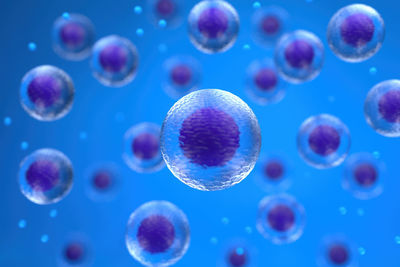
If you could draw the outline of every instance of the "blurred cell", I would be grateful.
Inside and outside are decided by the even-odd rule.
[[[157,171],[164,167],[164,163],[160,149],[160,127],[155,124],[146,122],[138,124],[132,127],[125,133],[124,140],[124,149],[123,158],[126,164],[132,169],[137,172],[143,173],[144,172],[148,173]]]
[[[236,10],[227,2],[225,1],[204,0],[195,5],[190,12],[188,20],[189,20],[189,36],[191,41],[197,49],[205,53],[215,53],[227,51],[236,41],[239,30],[239,17]]]
[[[93,262],[92,248],[86,236],[79,234],[74,233],[66,238],[59,246],[59,251],[58,260],[59,266],[64,267],[73,267],[71,266],[82,267],[91,266]]]
[[[168,113],[163,123],[161,134],[161,150],[165,161],[168,167],[175,176],[184,183],[196,189],[209,191],[225,189],[238,183],[246,177],[252,170],[257,160],[261,144],[260,130],[257,119],[251,109],[238,97],[226,91],[215,89],[206,89],[193,92],[185,96],[175,103]]]
[[[287,21],[289,16],[287,12],[283,8],[276,6],[270,6],[257,9],[252,16],[252,36],[255,41],[256,42],[264,47],[273,48],[278,39],[281,35],[287,31]]]
[[[115,35],[111,35],[98,40],[95,44],[92,51],[91,66],[95,77],[104,85],[114,87],[120,87],[125,85],[132,81],[136,74],[138,66],[139,56],[136,47],[128,39]]]
[[[159,23],[160,21],[164,21],[166,26],[170,28],[174,28],[178,26],[182,23],[182,15],[184,12],[184,0],[149,0],[148,3],[149,14],[150,18],[154,25],[160,26]]]
[[[375,131],[384,136],[389,137],[400,137],[400,80],[387,80],[376,85],[369,91],[364,104],[364,114],[368,123]]]
[[[322,68],[324,60],[324,48],[322,43],[317,36],[310,32],[302,30],[297,30],[297,31],[283,35],[278,42],[275,49],[275,63],[281,75],[287,80],[293,83],[300,83],[312,80],[319,74]]]
[[[349,152],[351,141],[350,133],[346,125],[338,118],[328,114],[321,114],[319,115],[310,117],[303,122],[299,130],[297,138],[297,145],[300,156],[310,165],[319,169],[335,167],[343,162]]]
[[[70,14],[67,18],[60,16],[55,22],[53,26],[52,35],[52,39],[54,51],[60,56],[66,59],[71,60],[81,60],[89,56],[95,39],[95,32],[94,27],[92,23],[87,17],[80,14]]]
[[[142,264],[148,266],[167,266],[172,265],[181,259],[188,249],[190,241],[190,230],[188,221],[186,216],[180,209],[170,202],[164,201],[151,201],[142,205],[133,212],[130,217],[127,225],[126,236],[126,244],[130,254],[138,261]]]
[[[252,267],[257,266],[255,252],[252,246],[246,242],[242,240],[232,240],[223,248],[219,262],[217,263],[217,267]]]
[[[20,88],[20,102],[25,111],[34,118],[43,121],[53,121],[64,117],[70,110],[72,106],[75,91],[73,83],[69,75],[62,70],[56,67],[48,65],[43,65],[32,69],[23,77]]]
[[[86,190],[89,197],[90,198],[95,201],[107,201],[111,200],[115,197],[118,192],[120,184],[120,176],[118,168],[116,164],[108,162],[98,163],[90,167],[86,172],[86,179],[87,181],[86,186]]]
[[[283,99],[285,95],[285,90],[287,83],[280,77],[273,61],[269,59],[264,60],[256,60],[252,62],[249,66],[247,70],[246,87],[246,91],[249,97],[255,102],[261,105],[276,103]]]
[[[368,153],[358,153],[350,156],[347,160],[345,165],[344,178],[342,184],[344,188],[348,190],[356,197],[362,199],[368,199],[373,198],[378,196],[382,193],[383,189],[382,180],[382,174],[384,171],[384,167],[383,163],[376,159],[372,154]]]
[[[202,76],[202,72],[200,64],[197,60],[189,56],[175,56],[166,60],[164,64],[164,72],[162,84],[165,91],[170,97],[174,99],[178,99],[191,92],[198,89],[199,87]]]
[[[349,267],[353,267],[357,266],[357,255],[356,250],[354,246],[351,242],[347,240],[347,238],[342,235],[335,235],[333,236],[325,237],[319,250],[319,255],[317,261],[318,266],[323,267],[333,267],[338,266]]]
[[[27,156],[21,163],[19,170],[19,183],[21,192],[31,201],[37,204],[49,204],[58,202],[66,196],[72,188],[73,180],[73,169],[70,160],[62,153],[53,149],[40,149]]]
[[[257,219],[257,229],[265,238],[270,240],[276,244],[290,243],[296,241],[302,235],[305,224],[305,212],[303,206],[298,203],[293,197],[286,195],[272,195],[274,196],[269,196],[262,199],[259,205]]]
[[[284,191],[288,189],[292,183],[291,176],[291,169],[289,165],[288,161],[285,156],[277,153],[270,153],[272,154],[263,155],[260,157],[255,168],[256,175],[255,176],[257,185],[261,188],[267,192],[277,192]]]
[[[327,36],[329,45],[333,52],[341,59],[348,62],[361,62],[371,57],[378,52],[382,44],[385,34],[385,27],[383,19],[376,10],[369,6],[361,4],[352,4],[341,9],[334,14],[329,23],[327,31]]]

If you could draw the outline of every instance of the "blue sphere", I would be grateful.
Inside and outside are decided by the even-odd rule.
[[[72,233],[67,236],[64,240],[62,240],[58,246],[58,266],[63,267],[80,267],[91,266],[93,263],[93,255],[91,243],[85,235],[81,233]]]

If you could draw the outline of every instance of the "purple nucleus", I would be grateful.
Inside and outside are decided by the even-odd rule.
[[[245,252],[239,253],[238,253],[237,249],[235,249],[231,251],[228,257],[228,259],[230,266],[235,267],[242,267],[246,265],[247,260],[247,256]]]
[[[174,84],[181,86],[184,86],[189,84],[191,80],[192,76],[192,71],[190,67],[184,64],[180,64],[173,67],[171,71],[171,78]]]
[[[67,245],[64,250],[64,255],[67,261],[73,263],[77,263],[82,261],[84,257],[84,248],[82,244],[77,242],[74,242]]]
[[[99,171],[94,174],[92,182],[94,187],[99,190],[105,190],[109,188],[111,186],[112,182],[112,178],[110,173],[106,171]]]
[[[85,39],[85,30],[83,26],[81,24],[73,22],[69,22],[62,26],[59,33],[62,41],[67,47],[71,48],[75,48],[81,46]]]
[[[31,102],[33,102],[36,106],[45,107],[49,107],[51,106],[60,99],[62,91],[62,85],[60,80],[50,75],[38,75],[32,79],[28,86],[27,91],[28,96]]]
[[[380,97],[378,104],[378,108],[379,112],[385,120],[391,123],[400,123],[400,90],[390,90]]]
[[[175,237],[175,229],[173,224],[169,219],[162,215],[152,215],[144,219],[143,219],[138,228],[137,234],[137,238],[140,245],[144,250],[152,254],[164,252],[170,248],[174,241]]]
[[[180,131],[179,142],[184,155],[193,163],[206,167],[224,166],[228,161],[232,159],[240,144],[240,133],[239,128],[235,121],[230,115],[223,111],[215,108],[208,107],[199,109],[186,118],[182,124]]]
[[[308,142],[310,147],[312,151],[321,156],[328,156],[336,152],[340,145],[341,140],[340,135],[337,130],[333,127],[329,125],[319,125],[312,130],[308,138]]]
[[[259,70],[254,77],[254,81],[258,88],[263,91],[269,91],[275,88],[277,84],[278,80],[276,73],[274,70],[266,68]]]
[[[344,19],[340,27],[340,33],[343,41],[349,45],[356,47],[364,46],[364,45],[372,40],[374,34],[375,28],[373,20],[367,15],[362,13],[356,13],[351,15]]]
[[[160,146],[159,141],[159,137],[154,135],[155,134],[147,133],[141,133],[134,138],[132,143],[132,147],[131,147],[134,154],[137,158],[145,160],[149,160],[157,156],[159,152]]]
[[[38,160],[33,162],[29,167],[26,172],[25,176],[27,182],[34,191],[40,192],[44,192],[53,189],[55,185],[59,182],[60,176],[60,170],[58,164],[52,161],[42,159],[44,160]]]
[[[175,4],[174,1],[170,0],[159,0],[156,4],[156,10],[159,15],[164,16],[168,16],[174,13],[175,8]]]
[[[358,165],[354,168],[353,173],[355,179],[359,185],[366,187],[368,187],[374,184],[378,178],[378,174],[376,168],[372,165],[368,163],[363,163]]]
[[[204,10],[200,15],[198,19],[198,29],[204,37],[213,39],[218,38],[225,33],[228,28],[229,24],[229,20],[227,16],[224,11],[219,8],[215,7],[211,7]]]
[[[348,249],[344,246],[340,244],[335,244],[337,245],[333,245],[329,248],[328,255],[329,261],[336,265],[343,265],[347,263],[349,258],[349,254]]]
[[[292,209],[286,205],[282,204],[278,204],[269,210],[267,217],[268,222],[271,228],[279,232],[284,232],[290,230],[293,226],[295,222],[295,215]]]
[[[264,169],[265,174],[267,177],[268,178],[272,180],[277,180],[281,178],[282,178],[283,175],[285,170],[284,171],[284,167],[280,161],[275,160],[271,160],[266,163]]]
[[[102,48],[99,55],[99,60],[101,65],[104,69],[105,71],[110,72],[120,72],[124,67],[125,69],[128,59],[128,54],[127,49],[124,48],[119,45],[114,44],[110,44]]]
[[[264,32],[269,35],[272,35],[277,33],[280,29],[280,22],[278,18],[276,16],[268,15],[269,16],[265,16],[261,21],[261,27]]]
[[[285,58],[290,65],[294,68],[302,69],[305,68],[309,67],[312,63],[314,58],[314,49],[313,47],[308,41],[299,39],[292,42],[286,47],[285,52]]]

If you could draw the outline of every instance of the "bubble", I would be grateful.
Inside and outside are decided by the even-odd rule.
[[[40,239],[41,242],[43,243],[47,243],[49,240],[49,236],[47,234],[43,234]]]
[[[354,246],[351,242],[347,240],[347,238],[342,235],[335,235],[333,236],[325,237],[320,248],[319,255],[317,260],[318,266],[323,267],[346,266],[357,266],[357,258],[356,251]]]
[[[21,143],[21,150],[27,150],[29,146],[29,143],[25,141],[24,141],[22,142]]]
[[[9,117],[5,117],[3,121],[4,125],[6,126],[10,126],[12,122],[12,119]]]
[[[300,83],[313,80],[314,78],[318,76],[322,68],[324,60],[324,48],[322,43],[317,36],[310,32],[302,30],[298,30],[294,32],[286,34],[280,38],[276,46],[275,53],[275,63],[281,75],[287,80],[293,83]]]
[[[18,222],[18,227],[22,229],[25,228],[26,228],[27,223],[26,220],[22,219]]]
[[[43,121],[53,121],[62,118],[70,111],[73,102],[75,89],[71,78],[62,70],[56,67],[48,65],[43,65],[32,69],[23,77],[20,88],[20,102],[25,111],[34,118]]]
[[[369,69],[369,73],[372,75],[376,75],[377,71],[377,68],[376,67],[372,67]]]
[[[394,239],[396,244],[400,244],[400,236],[398,235],[396,235]]]
[[[255,168],[256,174],[256,182],[258,186],[267,192],[280,192],[284,191],[288,189],[292,183],[291,176],[291,168],[286,157],[277,153],[272,153],[270,154],[262,155],[259,159]]]
[[[178,26],[182,23],[182,17],[184,1],[180,0],[148,0],[148,4],[150,12],[149,11],[150,20],[154,23],[152,24],[160,26],[160,20],[166,23],[162,27],[174,28]]]
[[[253,8],[256,9],[260,8],[261,6],[260,2],[256,1],[253,3]]]
[[[78,267],[91,266],[93,259],[91,244],[89,242],[86,237],[81,234],[74,234],[67,237],[59,246],[59,253],[58,258],[59,266],[64,267],[70,267],[74,266]]]
[[[186,252],[189,246],[190,240],[190,233],[189,224],[186,215],[180,209],[170,202],[164,201],[151,201],[142,205],[133,212],[130,217],[127,225],[126,236],[126,244],[130,254],[138,261],[142,264],[148,266],[168,266],[173,264],[180,260]]]
[[[160,21],[159,19],[158,25],[159,27],[164,28],[167,26],[167,22],[165,20],[161,19]]]
[[[70,18],[70,14],[68,12],[64,12],[62,15],[63,18],[65,19],[69,19]]]
[[[343,206],[339,207],[339,213],[344,216],[345,215],[347,214],[347,208]]]
[[[58,213],[57,209],[53,209],[49,212],[49,216],[52,218],[55,218],[56,217]]]
[[[21,192],[31,201],[37,204],[49,204],[58,202],[66,196],[71,189],[73,181],[73,172],[72,165],[68,158],[62,153],[53,149],[39,149],[28,156],[21,162],[19,172],[19,183]]]
[[[69,14],[68,17],[62,16],[58,18],[55,22],[53,26],[52,35],[52,39],[54,51],[60,56],[66,59],[71,60],[81,60],[87,58],[90,54],[93,44],[95,40],[95,32],[94,27],[91,21],[86,17],[80,14]]]
[[[136,31],[136,35],[140,37],[144,35],[144,30],[142,28],[138,28]]]
[[[308,118],[303,122],[299,130],[297,138],[297,145],[300,156],[310,165],[319,169],[335,167],[343,162],[347,155],[350,148],[351,141],[350,134],[346,125],[341,122],[338,118],[328,114],[322,114]]]
[[[89,198],[95,201],[102,202],[111,200],[115,197],[119,190],[120,182],[120,177],[119,170],[116,164],[108,162],[100,162],[90,167],[86,172],[86,188],[87,194]]]
[[[334,14],[329,23],[327,33],[328,42],[330,47],[336,56],[345,61],[350,62],[361,62],[373,56],[380,48],[384,39],[385,31],[384,21],[376,10],[369,6],[361,4],[352,4],[341,9]]]
[[[243,46],[243,50],[247,50],[246,51],[251,49],[250,45],[248,44],[244,44]]]
[[[135,6],[134,8],[134,12],[137,14],[141,14],[143,10],[141,6]]]
[[[257,229],[265,238],[276,244],[290,243],[296,241],[302,235],[305,223],[305,212],[303,206],[298,203],[294,198],[288,195],[272,195],[274,196],[269,196],[262,199],[259,205],[257,219]]]
[[[236,10],[226,1],[222,1],[204,0],[195,5],[190,12],[188,20],[189,20],[189,36],[191,41],[197,49],[205,53],[211,53],[223,52],[232,47],[236,40],[239,30],[239,18]]]
[[[36,51],[37,47],[36,43],[32,42],[29,42],[28,45],[28,49],[33,52],[34,51]]]
[[[161,134],[161,150],[168,167],[175,176],[184,183],[196,189],[209,191],[225,189],[238,183],[250,173],[254,166],[259,154],[261,143],[260,130],[257,119],[251,109],[240,98],[226,91],[215,89],[206,89],[193,92],[180,99],[169,111],[163,123]]]
[[[138,53],[135,46],[127,39],[116,35],[111,35],[101,39],[95,43],[92,53],[91,64],[94,76],[104,85],[114,87],[121,87],[131,82],[134,78],[136,74],[138,66]]]

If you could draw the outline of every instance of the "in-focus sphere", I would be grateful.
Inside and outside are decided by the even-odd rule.
[[[44,65],[35,68],[31,70],[23,77],[20,88],[20,101],[22,106],[28,113],[30,115],[36,119],[44,121],[51,121],[59,119],[66,115],[72,107],[75,89],[71,78],[62,70],[52,66]]]
[[[385,33],[385,28],[383,20],[378,12],[371,7],[361,4],[354,4],[345,7],[336,12],[331,19],[328,26],[327,35],[329,46],[336,55],[343,60],[350,62],[358,62],[363,61],[373,56],[381,48]]]
[[[163,123],[161,134],[161,148],[164,159],[172,173],[185,184],[200,190],[218,190],[230,187],[244,179],[253,168],[259,153],[261,142],[260,130],[256,117],[247,105],[239,98],[232,94],[225,91],[214,89],[206,89],[193,92],[180,99],[169,111]]]
[[[235,9],[228,3],[224,1],[214,1],[204,0],[194,6],[189,15],[189,35],[192,42],[198,49],[206,53],[212,53],[223,52],[229,49],[234,43],[236,41],[239,29],[239,18]]]
[[[105,162],[107,163],[101,162],[103,163],[98,163],[90,167],[87,171],[85,176],[87,177],[86,189],[88,196],[92,200],[101,202],[110,200],[114,198],[118,192],[120,180],[119,173],[119,168],[113,163]]]

